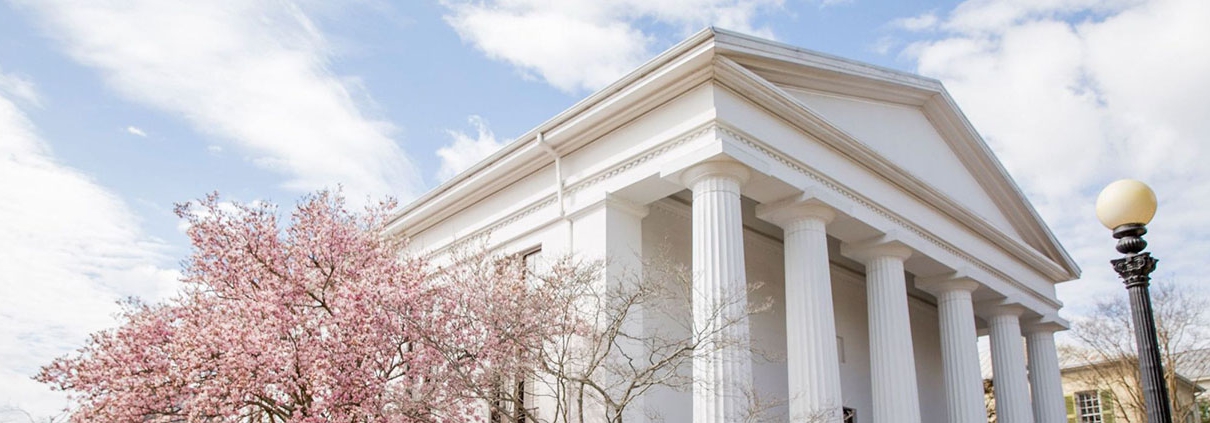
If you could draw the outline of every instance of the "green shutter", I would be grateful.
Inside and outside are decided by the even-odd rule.
[[[1078,423],[1076,414],[1074,397],[1072,395],[1064,396],[1066,405],[1067,415],[1067,419],[1068,423]]]
[[[1100,402],[1104,423],[1114,423],[1116,416],[1114,412],[1114,396],[1112,390],[1099,390]]]

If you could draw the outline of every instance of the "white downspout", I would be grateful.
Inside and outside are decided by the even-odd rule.
[[[554,148],[545,141],[544,132],[538,131],[536,138],[537,144],[549,155],[554,159],[556,184],[557,191],[556,198],[559,214],[559,218],[567,223],[567,248],[571,251],[573,245],[572,226],[571,220],[566,214],[564,198],[564,180],[561,165],[561,156],[555,152]]]

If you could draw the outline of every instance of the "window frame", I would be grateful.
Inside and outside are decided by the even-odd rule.
[[[1101,402],[1101,396],[1099,391],[1093,390],[1076,392],[1073,396],[1075,415],[1077,423],[1105,423],[1104,408]]]

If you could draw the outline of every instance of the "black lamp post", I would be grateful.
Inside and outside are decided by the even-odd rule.
[[[1111,261],[1114,269],[1122,279],[1129,294],[1147,419],[1147,423],[1172,423],[1169,399],[1156,332],[1149,290],[1150,274],[1155,268],[1157,260],[1144,250],[1148,243],[1141,238],[1147,231],[1145,226],[1154,215],[1157,204],[1155,193],[1146,185],[1136,180],[1119,180],[1108,185],[1098,196],[1096,207],[1097,216],[1106,227],[1113,230],[1113,237],[1118,239],[1116,249],[1125,256]]]

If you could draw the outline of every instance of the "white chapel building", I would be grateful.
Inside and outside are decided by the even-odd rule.
[[[660,249],[693,269],[694,297],[714,301],[758,281],[774,300],[772,312],[755,315],[736,333],[785,358],[777,362],[753,359],[748,348],[722,348],[711,361],[693,362],[694,391],[652,391],[643,402],[668,422],[720,423],[737,421],[747,404],[737,389],[747,384],[787,399],[771,421],[801,421],[814,410],[849,409],[859,423],[964,423],[987,422],[977,339],[990,336],[998,423],[1063,423],[1067,421],[1053,333],[1069,326],[1060,316],[1055,284],[1079,278],[1080,271],[939,81],[726,31],[708,28],[675,46],[628,75],[526,133],[500,151],[405,207],[388,230],[411,238],[411,247],[438,255],[473,241],[507,252],[568,252],[611,259],[605,277]],[[693,325],[716,319],[694,303]]]

